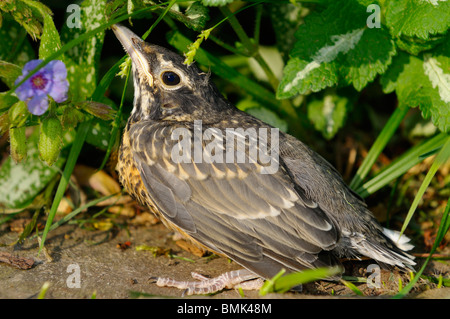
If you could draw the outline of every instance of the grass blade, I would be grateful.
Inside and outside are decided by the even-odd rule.
[[[37,299],[44,299],[47,292],[50,286],[50,282],[44,282],[44,284],[43,284],[39,293],[37,297]]]
[[[448,135],[445,144],[437,155],[418,191],[410,208],[403,225],[400,233],[403,234],[415,211],[422,197],[429,185],[432,179],[437,171],[441,165],[445,164],[450,158],[450,135]]]
[[[441,133],[421,144],[415,146],[394,161],[382,171],[371,179],[355,190],[358,194],[364,198],[375,192],[397,178],[402,175],[415,165],[419,163],[425,158],[421,156],[443,146],[448,136],[446,133]]]
[[[39,249],[39,253],[40,253],[44,245],[46,238],[51,226],[58,207],[61,200],[64,194],[79,155],[91,125],[92,119],[85,122],[82,122],[78,128],[77,133],[69,154],[63,173],[55,195],[54,200],[49,213],[41,240]]]
[[[39,249],[39,254],[44,246],[45,240],[50,229],[59,204],[63,196],[68,183],[85,140],[88,132],[92,123],[92,119],[80,124],[66,164],[66,165],[51,208],[46,223],[42,236]],[[71,41],[60,49],[59,51],[52,55],[38,66],[35,70],[31,71],[29,75],[36,71],[43,66],[46,61],[48,62],[55,58],[54,56],[58,56],[80,42],[116,23],[143,12],[154,8],[158,6],[153,6],[136,11],[131,14],[125,15],[100,26],[92,31],[88,32],[77,38]],[[94,91],[95,98],[100,98],[102,91],[106,88],[105,84],[111,79],[111,71],[106,74],[108,76],[102,84],[101,88]],[[170,8],[177,0],[172,0],[162,15],[163,16],[157,19],[150,29],[151,30],[160,21]],[[20,85],[19,83],[16,87]]]
[[[342,272],[342,267],[324,267],[322,268],[313,269],[309,269],[299,272],[291,273],[283,276],[284,271],[280,272],[272,279],[267,281],[263,286],[260,291],[260,295],[264,295],[269,292],[273,292],[282,293],[288,291],[296,286],[313,281],[319,280],[330,277],[334,276]]]
[[[356,295],[363,296],[365,296],[364,295],[358,287],[357,287],[352,283],[348,281],[341,279],[341,283],[342,283],[348,288],[353,291]]]
[[[389,142],[408,111],[410,107],[398,107],[391,116],[385,125],[372,146],[362,164],[359,168],[356,174],[352,180],[350,184],[350,188],[355,189],[359,188],[370,171],[371,168],[380,154]]]
[[[111,194],[91,201],[80,207],[79,207],[68,214],[50,226],[49,231],[51,231],[55,229],[63,224],[67,222],[83,211],[88,208],[96,205],[101,202],[110,198],[117,195],[118,194]]]
[[[60,49],[49,56],[41,63],[37,67],[31,71],[18,83],[7,92],[7,94],[10,94],[37,72],[40,69],[46,65],[51,61],[56,59],[69,50],[75,46],[97,34],[99,32],[101,32],[108,28],[114,24],[121,22],[129,18],[144,13],[142,12],[150,11],[158,7],[168,3],[163,3],[138,10],[130,14],[126,14],[101,25],[98,27],[75,38],[61,47]]]
[[[450,228],[450,199],[449,197],[445,210],[441,219],[438,231],[433,245],[428,257],[427,258],[419,271],[415,274],[413,279],[396,295],[392,298],[397,299],[403,298],[413,287],[421,276],[431,258],[439,245]]]

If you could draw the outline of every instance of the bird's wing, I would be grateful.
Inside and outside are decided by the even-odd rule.
[[[272,174],[262,174],[263,166],[258,163],[249,163],[248,153],[244,163],[214,163],[203,157],[201,163],[196,163],[191,156],[180,162],[173,161],[171,155],[177,141],[171,140],[170,128],[142,123],[134,125],[130,131],[134,160],[151,199],[166,219],[180,228],[191,237],[213,250],[223,254],[261,275],[268,277],[273,275],[283,267],[295,270],[337,263],[328,252],[335,246],[339,238],[338,231],[333,223],[315,202],[311,201],[304,193],[295,189],[293,181],[282,165]]]

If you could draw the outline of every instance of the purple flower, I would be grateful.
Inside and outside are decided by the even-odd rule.
[[[50,95],[55,101],[59,103],[67,100],[69,84],[67,80],[67,71],[64,63],[59,60],[53,60],[35,73],[21,85],[16,89],[16,93],[19,99],[23,101],[27,101],[28,110],[35,115],[41,115],[45,113],[48,108],[48,95]],[[38,66],[43,60],[31,60],[24,66],[22,75],[17,78],[14,84],[18,84],[27,74]]]

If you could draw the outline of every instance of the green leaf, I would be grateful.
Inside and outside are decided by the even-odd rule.
[[[37,9],[43,17],[44,23],[39,50],[39,59],[45,59],[57,51],[61,48],[61,43],[58,31],[57,31],[52,18],[52,13],[49,8],[37,1],[30,1],[26,0],[27,4]]]
[[[197,31],[203,30],[206,24],[206,23],[209,19],[209,10],[199,2],[195,2],[186,10],[185,14],[187,18],[189,18],[190,23],[189,24],[190,27]]]
[[[434,35],[440,33],[445,33],[450,26],[450,2],[438,0],[392,0],[387,2],[386,11],[386,23],[393,35],[397,37],[404,35],[411,37],[417,37],[423,39],[428,39],[430,35]]]
[[[62,142],[62,136],[63,132],[62,127],[60,120],[56,117],[51,116],[42,120],[40,132],[40,136],[38,144],[39,154],[41,159],[51,166],[55,163],[59,156],[61,148]]]
[[[323,99],[313,99],[308,105],[308,117],[318,131],[320,131],[325,139],[331,139],[343,125],[345,121],[347,110],[349,106],[348,98],[328,93],[323,96]]]
[[[342,283],[348,288],[353,291],[356,295],[363,296],[365,295],[360,291],[360,289],[359,288],[354,285],[354,284],[350,282],[345,280],[341,280]]]
[[[217,57],[207,52],[200,47],[197,51],[195,58],[198,63],[210,68],[217,75],[235,84],[236,86],[241,88],[260,101],[266,106],[274,110],[280,110],[280,101],[277,101],[274,95],[264,87],[238,72],[236,69],[229,67]],[[168,40],[171,45],[181,51],[185,51],[187,47],[192,42],[180,33],[180,32],[168,33]],[[295,117],[295,114],[291,115]]]
[[[33,49],[27,37],[27,33],[14,21],[10,19],[4,19],[2,27],[0,29],[0,60],[6,61],[20,66],[21,67],[27,62],[35,58],[35,54]]]
[[[107,149],[111,134],[111,123],[95,118],[92,122],[91,126],[86,137],[86,142],[100,149],[105,150]]]
[[[18,76],[22,75],[22,69],[17,65],[3,61],[0,61],[0,79],[10,88],[15,85],[14,84],[14,83]]]
[[[105,31],[98,32],[82,43],[70,49],[67,54],[71,61],[67,63],[68,73],[68,80],[70,84],[73,101],[83,101],[90,97],[95,90],[98,77],[98,71],[99,61],[104,38]],[[107,22],[104,14],[106,6],[106,0],[97,1],[93,0],[86,0],[82,2],[80,11],[81,17],[81,28],[70,28],[66,23],[61,32],[61,37],[63,42],[67,42],[97,28]]]
[[[381,82],[385,92],[390,92],[394,90],[397,94],[400,103],[412,107],[419,106],[425,119],[431,118],[434,125],[444,132],[450,131],[450,45],[446,43],[433,51],[424,53],[416,57],[401,54],[394,60],[393,69],[388,71],[382,78]]]
[[[273,112],[265,108],[261,107],[254,107],[246,110],[246,112],[263,121],[268,124],[273,126],[279,129],[284,132],[287,132],[288,126],[287,122],[283,120],[279,117]]]
[[[91,114],[105,121],[109,121],[114,119],[115,115],[115,113],[114,109],[110,106],[106,104],[100,102],[90,101],[86,101],[78,104],[77,107],[78,107]]]
[[[450,35],[444,36],[439,35],[437,36],[432,36],[426,40],[420,38],[414,37],[401,36],[401,37],[396,39],[396,43],[399,48],[413,55],[418,55],[420,52],[430,50],[442,43],[446,41],[450,41]]]
[[[396,90],[398,83],[398,79],[400,75],[404,70],[405,66],[409,61],[409,55],[402,51],[400,51],[398,55],[394,57],[392,63],[388,69],[380,78],[380,82],[385,93],[390,93]]]
[[[28,110],[27,107],[26,103],[23,101],[18,101],[13,105],[12,105],[8,112],[9,117],[9,121],[11,122],[12,127],[19,127],[26,126],[24,125],[30,115],[31,115]]]
[[[30,204],[37,195],[45,188],[48,183],[59,171],[65,161],[64,156],[60,156],[54,166],[49,167],[39,159],[38,143],[39,137],[39,130],[35,130],[33,134],[29,137],[27,145],[27,160],[17,164],[16,165],[10,157],[6,159],[0,168],[0,198],[0,205],[10,208],[23,208]]]
[[[231,3],[236,0],[202,0],[203,5],[208,6],[223,6],[227,4]]]
[[[295,5],[291,3],[280,3],[277,5],[267,6],[267,10],[269,11],[273,28],[277,39],[276,43],[277,47],[285,61],[288,59],[288,55],[292,48],[295,43],[295,39],[294,35],[301,21],[299,17],[301,12],[300,5]]]
[[[37,1],[24,0],[20,1],[0,1],[0,10],[7,12],[20,24],[22,28],[26,30],[33,39],[35,40],[40,37],[42,31],[42,27],[40,19],[39,10],[36,6]],[[37,4],[40,5],[48,9],[42,3]]]
[[[366,7],[351,1],[344,2],[333,2],[322,13],[314,12],[305,18],[305,23],[299,27],[296,33],[296,42],[291,52],[291,57],[284,70],[284,75],[277,92],[277,98],[288,98],[300,94],[304,94],[310,90],[316,92],[328,87],[337,85],[341,86],[351,84],[360,91],[379,74],[384,73],[396,52],[394,43],[385,27],[375,28],[366,28],[366,21],[367,17]]]
[[[9,116],[7,112],[4,112],[4,113],[0,115],[0,137],[2,137],[9,129],[10,125]]]
[[[283,293],[288,291],[296,286],[310,282],[327,278],[340,274],[344,270],[340,267],[336,266],[336,267],[309,269],[299,272],[290,273],[281,277],[282,273],[279,273],[276,277],[269,281],[271,283],[270,287],[260,291],[260,296],[268,292],[274,292]]]
[[[10,150],[11,158],[17,163],[22,162],[27,156],[27,148],[25,126],[20,127],[10,127],[9,131],[10,143]]]

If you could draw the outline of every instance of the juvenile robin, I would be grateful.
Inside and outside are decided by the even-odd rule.
[[[157,285],[186,289],[187,294],[205,294],[236,286],[249,289],[258,287],[264,279],[270,279],[282,269],[290,272],[319,267],[341,265],[340,259],[366,256],[383,265],[412,268],[415,258],[404,252],[412,248],[408,239],[397,232],[383,228],[368,209],[364,201],[347,186],[332,165],[300,141],[237,109],[222,96],[206,74],[193,64],[185,65],[181,56],[159,46],[146,43],[126,27],[116,24],[111,28],[131,58],[134,83],[134,105],[123,134],[117,168],[121,182],[129,193],[152,210],[166,226],[177,231],[198,246],[229,258],[241,265],[244,269],[227,273],[212,279],[196,274],[192,275],[199,281],[178,281],[166,278],[157,278]]]

